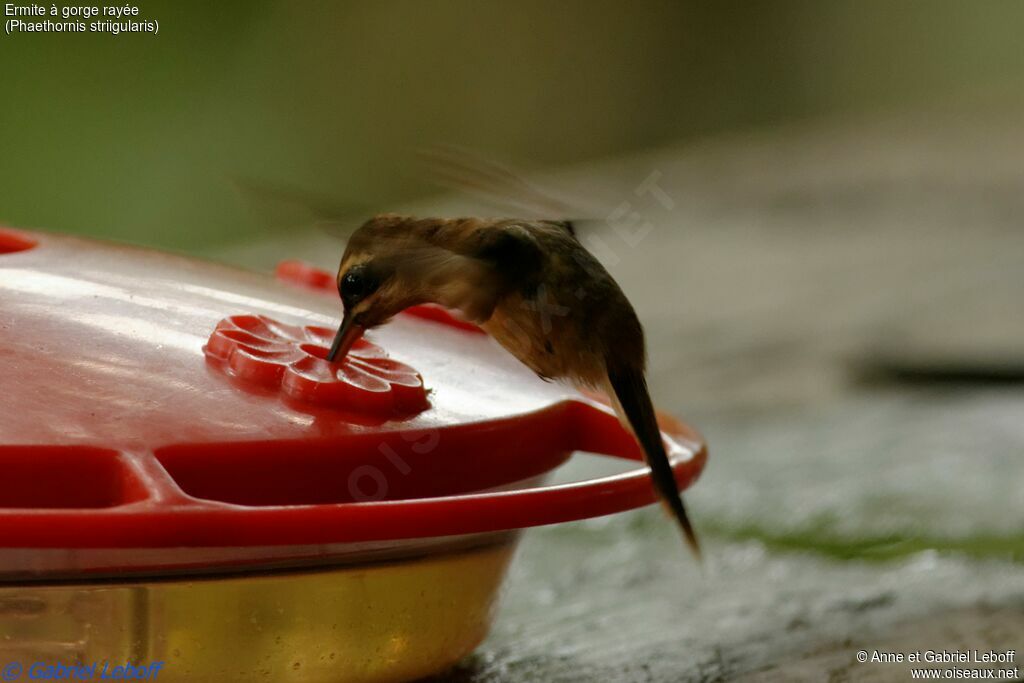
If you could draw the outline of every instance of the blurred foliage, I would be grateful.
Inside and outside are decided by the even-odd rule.
[[[184,249],[255,238],[265,228],[229,181],[237,176],[305,188],[344,203],[390,206],[430,190],[412,170],[411,153],[424,145],[451,143],[526,165],[566,164],[723,131],[868,108],[967,98],[986,90],[1014,92],[1020,84],[1024,55],[1018,37],[1024,4],[1012,2],[636,2],[422,2],[140,1],[143,17],[160,19],[160,34],[22,34],[0,35],[0,221]]]
[[[783,532],[770,530],[758,525],[733,527],[712,522],[702,524],[702,529],[711,536],[739,542],[758,542],[771,551],[813,553],[833,560],[892,561],[930,552],[962,556],[975,559],[1000,559],[1019,563],[1024,562],[1024,534],[994,534],[976,533],[962,537],[947,537],[923,534],[907,536],[896,534],[854,537],[838,534],[828,528],[812,526],[804,530]]]

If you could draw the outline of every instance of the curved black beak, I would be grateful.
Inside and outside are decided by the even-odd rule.
[[[335,359],[343,360],[348,353],[353,344],[361,337],[364,331],[364,327],[358,324],[353,321],[353,316],[346,312],[327,357],[328,362],[335,362]]]

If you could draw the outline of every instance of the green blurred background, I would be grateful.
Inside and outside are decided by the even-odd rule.
[[[466,145],[479,153],[529,166],[557,166],[703,136],[829,115],[849,115],[875,109],[1012,97],[1020,88],[1024,63],[1020,40],[1024,4],[1017,2],[519,2],[290,2],[280,0],[243,2],[140,2],[142,17],[160,20],[160,34],[85,35],[23,34],[0,36],[0,220],[13,225],[54,229],[192,251],[257,237],[269,230],[230,182],[236,176],[307,189],[345,203],[392,206],[432,191],[411,163],[415,149],[439,143]]]

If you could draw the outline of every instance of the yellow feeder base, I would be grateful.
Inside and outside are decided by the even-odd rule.
[[[0,665],[19,661],[27,681],[30,668],[35,662],[108,666],[143,666],[163,661],[155,680],[166,682],[241,681],[372,683],[413,680],[443,671],[471,652],[487,634],[496,606],[499,589],[515,546],[515,538],[482,547],[388,563],[298,572],[258,573],[239,576],[82,584],[0,586]]]

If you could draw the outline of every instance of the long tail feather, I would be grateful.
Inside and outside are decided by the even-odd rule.
[[[687,513],[664,446],[653,405],[651,401],[643,371],[638,368],[609,367],[609,382],[617,400],[618,407],[636,436],[650,468],[653,482],[664,502],[678,523],[688,545],[697,558],[701,558],[700,545]]]

